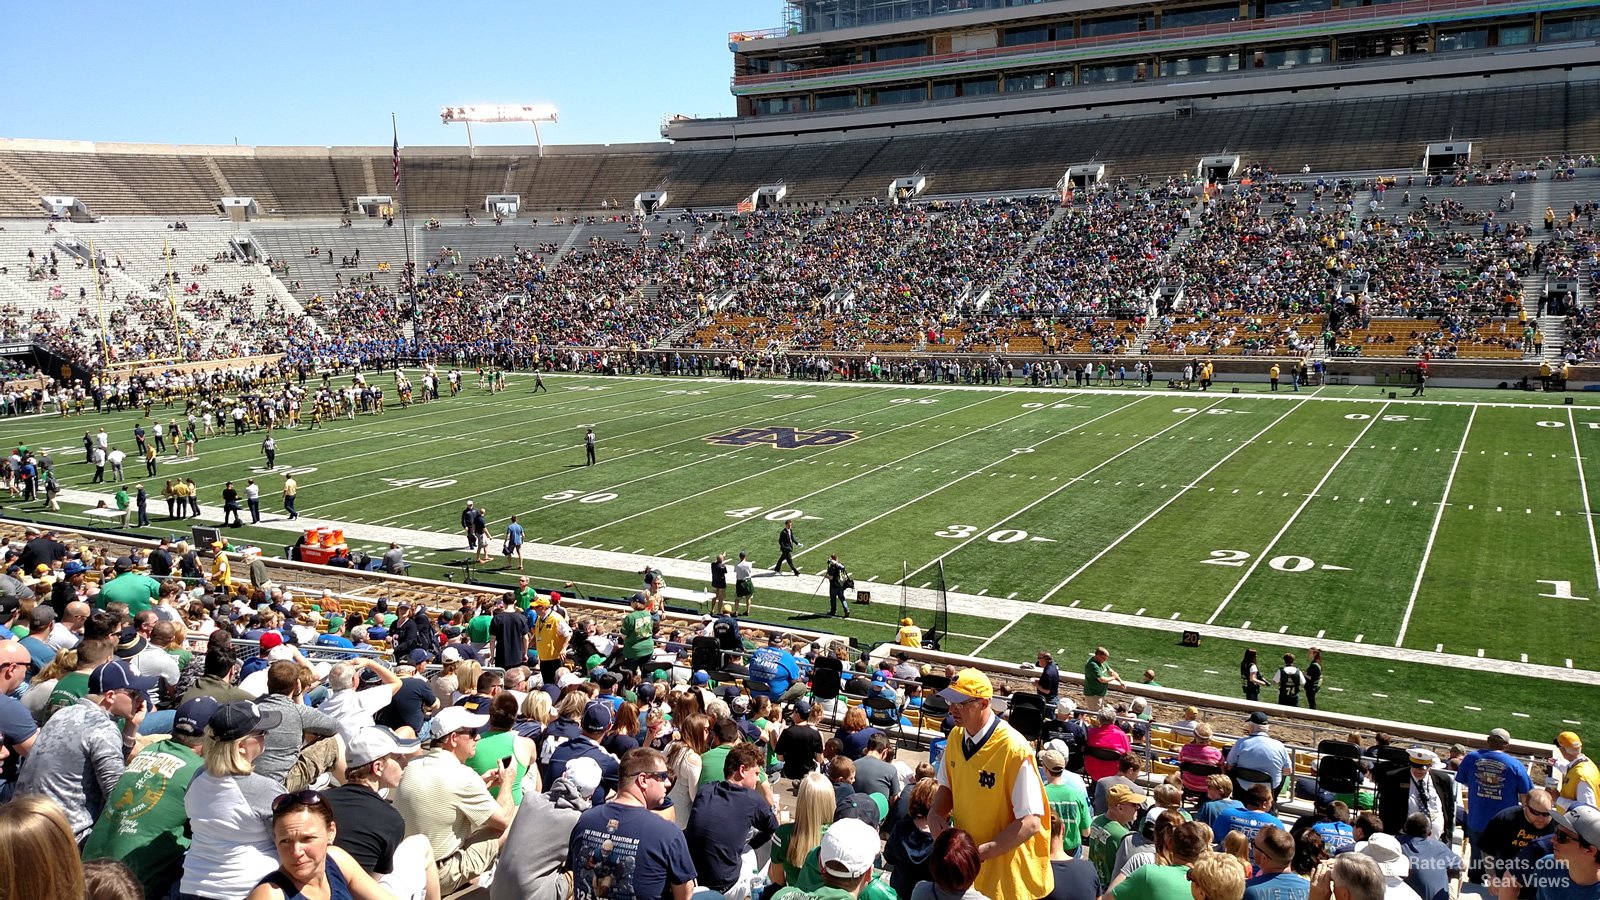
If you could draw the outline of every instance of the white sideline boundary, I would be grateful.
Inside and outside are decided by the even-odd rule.
[[[1274,645],[1306,650],[1313,645],[1334,653],[1600,686],[1600,671],[1352,642],[1292,634],[1270,634],[1233,627],[1205,626],[1202,634],[1219,639],[1252,642],[1270,638]],[[950,613],[1011,621],[1033,614],[1065,620],[1164,631],[1172,627],[1172,622],[1127,614],[1018,601],[991,596],[953,592],[947,594]],[[636,573],[648,565],[661,570],[669,581],[694,585],[709,583],[709,564],[698,561],[530,543],[523,547],[524,560]],[[404,547],[465,552],[460,534],[380,527],[305,517],[290,522],[279,512],[272,512],[257,526],[293,534],[319,525],[343,527],[347,539],[385,545],[393,540]],[[775,577],[757,573],[757,598],[770,589],[802,601],[818,594],[826,579],[813,575]],[[101,499],[110,502],[112,495],[65,489],[59,497],[64,506],[92,506]],[[909,587],[904,590],[909,607],[933,611],[938,605],[937,591]],[[858,585],[886,597],[900,588],[895,582],[858,581]],[[221,506],[202,505],[201,523],[212,524],[221,520]],[[187,531],[187,520],[172,523],[174,532]],[[263,503],[277,503],[270,495]]]
[[[1572,407],[1568,407],[1568,427],[1572,434],[1574,452],[1580,483],[1580,488],[1583,495],[1585,519],[1587,523],[1592,556],[1595,566],[1596,584],[1600,586],[1600,546],[1597,546],[1596,530],[1584,468],[1584,458],[1579,447],[1574,411]]]
[[[1448,504],[1448,500],[1456,473],[1475,419],[1476,409],[1475,406],[1471,411],[1448,475],[1435,517],[1430,529],[1418,570],[1403,616],[1394,647],[1400,648],[1404,641],[1425,574],[1441,521]]]

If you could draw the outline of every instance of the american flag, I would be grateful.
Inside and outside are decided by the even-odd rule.
[[[393,149],[393,174],[394,184],[397,189],[400,185],[401,179],[401,172],[400,151],[398,143],[397,133],[394,138]]]

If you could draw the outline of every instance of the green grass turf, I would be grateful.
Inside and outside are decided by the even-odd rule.
[[[1470,659],[1483,656],[1555,666],[1600,667],[1600,643],[1563,637],[1586,633],[1600,589],[1584,487],[1595,491],[1600,396],[1578,395],[1578,407],[1562,408],[1558,396],[1504,391],[1431,391],[1427,402],[1393,401],[1374,387],[1333,387],[1264,399],[1262,384],[1201,394],[1118,387],[1100,391],[973,390],[643,378],[549,378],[553,391],[531,396],[526,380],[512,375],[512,391],[492,396],[472,389],[443,402],[278,434],[280,465],[297,466],[302,514],[316,518],[453,533],[465,498],[487,508],[496,536],[514,511],[534,542],[695,560],[748,548],[757,564],[771,564],[778,519],[796,518],[802,568],[816,573],[836,551],[860,579],[892,583],[906,564],[912,588],[935,582],[938,562],[952,591],[1146,617],[1152,630],[1033,615],[1020,622],[952,616],[950,649],[1023,659],[1039,648],[1125,642],[1123,657],[1170,659],[1186,667],[1168,683],[1234,694],[1236,648],[1212,639],[1200,653],[1164,649],[1178,629],[1211,623],[1258,632],[1264,660],[1276,634],[1443,651],[1463,657],[1462,669],[1350,655],[1328,669],[1351,674],[1347,691],[1324,694],[1329,707],[1446,725],[1521,711],[1542,725],[1576,718],[1600,690],[1473,671]],[[225,479],[259,478],[267,511],[276,511],[282,475],[260,473],[259,434],[202,439],[197,460],[167,461],[146,485],[154,495],[168,476],[194,477],[207,504],[218,504]],[[89,489],[81,435],[104,426],[130,451],[133,413],[0,422],[0,441],[53,449],[66,487]],[[709,441],[738,429],[770,426],[841,432],[848,441],[793,448]],[[530,574],[631,592],[634,573],[530,562]],[[825,626],[865,639],[888,638],[894,608],[876,605]],[[237,536],[273,547],[293,542],[287,531],[245,528]],[[424,574],[464,555],[444,550],[409,554]],[[600,465],[582,466],[581,429],[593,425],[599,437]],[[69,507],[58,519],[71,525],[93,522]],[[792,598],[766,591],[774,616]],[[1550,583],[1570,582],[1569,600]]]

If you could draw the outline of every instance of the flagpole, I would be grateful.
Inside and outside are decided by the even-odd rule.
[[[410,311],[413,316],[413,329],[415,325],[416,300],[414,288],[414,269],[406,205],[404,201],[404,187],[401,176],[401,161],[398,141],[396,116],[392,111],[391,118],[393,137],[393,150],[394,182],[401,213],[404,243],[406,252],[406,263],[403,275],[403,284],[410,306]]]

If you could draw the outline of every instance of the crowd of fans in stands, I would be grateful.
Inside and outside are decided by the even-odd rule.
[[[296,595],[266,576],[230,582],[200,575],[199,551],[179,542],[118,557],[35,530],[3,545],[0,608],[0,881],[6,898],[434,898],[485,886],[492,900],[519,898],[990,900],[1448,900],[1461,878],[1484,882],[1500,899],[1567,900],[1600,896],[1600,773],[1573,732],[1559,734],[1543,788],[1500,728],[1479,749],[1398,747],[1388,735],[1323,743],[1309,773],[1264,711],[1212,721],[1193,708],[1160,722],[1143,696],[1116,702],[1124,684],[1101,647],[1085,662],[1080,694],[1070,697],[1052,656],[1040,652],[1036,679],[996,685],[979,670],[932,669],[913,658],[917,629],[902,622],[903,650],[872,662],[843,645],[747,628],[727,606],[697,622],[663,618],[660,576],[649,577],[624,614],[573,604],[527,583],[504,594],[461,593],[445,604]],[[1458,831],[1471,838],[1466,859],[1454,847]]]

